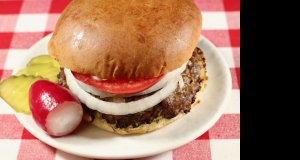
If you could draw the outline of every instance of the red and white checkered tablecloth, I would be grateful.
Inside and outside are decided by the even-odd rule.
[[[240,160],[240,0],[194,0],[199,9],[202,11],[203,19],[203,29],[202,34],[213,43],[214,43],[226,61],[231,72],[232,80],[232,88],[229,103],[223,114],[214,126],[202,135],[190,142],[180,147],[161,154],[143,158],[147,160],[170,160],[174,159],[183,160],[187,159],[208,160]],[[0,81],[10,76],[14,67],[20,62],[27,51],[34,43],[53,31],[55,25],[62,11],[71,0],[0,0]],[[42,142],[29,133],[19,122],[16,118],[12,109],[8,107],[4,101],[0,98],[0,160],[11,160],[15,159],[34,160],[53,160],[70,159],[74,160],[89,159],[89,158],[74,156],[56,149]]]

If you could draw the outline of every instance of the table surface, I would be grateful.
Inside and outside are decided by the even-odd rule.
[[[205,160],[240,160],[240,0],[193,0],[202,12],[203,20],[203,27],[202,34],[215,45],[227,62],[232,78],[232,88],[229,102],[223,114],[217,122],[205,133],[194,140],[180,147],[167,152],[149,157],[141,158],[148,160],[194,159]],[[26,54],[29,48],[36,42],[53,31],[55,24],[61,13],[70,0],[0,0],[0,81],[10,76],[15,66],[16,62],[21,61],[22,55]],[[0,98],[0,160],[23,159],[39,159],[51,160],[70,159],[75,160],[88,159],[90,158],[80,157],[63,152],[52,147],[42,142],[30,134],[19,122],[16,118],[12,109]]]

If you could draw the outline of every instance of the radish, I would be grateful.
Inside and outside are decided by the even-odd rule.
[[[72,92],[65,88],[55,83],[48,80],[42,79],[44,80],[38,80],[32,84],[29,90],[29,104],[30,108],[33,118],[39,127],[40,127],[47,133],[52,136],[56,137],[63,136],[69,134],[77,128],[81,121],[83,116],[83,109],[80,101]]]

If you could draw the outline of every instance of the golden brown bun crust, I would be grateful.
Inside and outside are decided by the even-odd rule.
[[[102,118],[101,114],[98,112],[94,112],[94,118],[93,122],[91,122],[92,120],[88,113],[85,112],[83,118],[85,121],[89,122],[99,128],[103,130],[122,135],[129,134],[141,134],[153,131],[161,128],[177,120],[185,115],[185,113],[181,112],[176,116],[174,118],[168,119],[160,117],[159,117],[152,121],[152,123],[148,124],[144,124],[134,128],[132,126],[125,128],[116,128],[115,124],[108,124],[106,120]],[[197,93],[195,102],[191,105],[191,110],[199,103],[200,103],[199,95],[203,92],[207,84],[208,76],[207,78],[206,71],[206,64],[205,60],[202,58],[201,65],[200,77],[202,80],[200,84],[201,88]],[[203,58],[204,56],[205,55],[201,54]]]
[[[190,58],[201,33],[202,20],[201,13],[192,0],[149,0],[143,1],[127,0],[121,1],[99,0],[73,0],[65,9],[58,21],[51,39],[48,45],[48,51],[51,56],[58,60],[61,66],[65,67],[77,72],[94,75],[104,79],[129,78],[135,78],[154,77],[168,72],[180,67],[185,62]]]

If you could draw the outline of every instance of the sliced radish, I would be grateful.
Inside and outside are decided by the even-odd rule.
[[[72,92],[65,88],[57,84],[47,80],[38,80],[32,84],[29,90],[29,102],[30,108],[33,118],[39,127],[40,127],[51,136],[55,136],[57,137],[66,135],[70,133],[75,130],[80,123],[82,119],[83,115],[83,109],[80,101]]]

